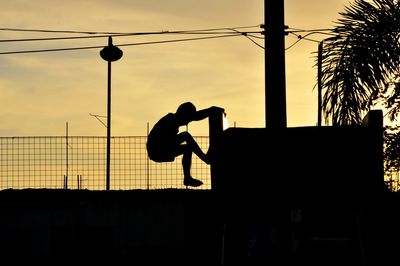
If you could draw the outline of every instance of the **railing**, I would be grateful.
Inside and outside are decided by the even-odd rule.
[[[39,188],[60,189],[73,189],[106,190],[106,137],[100,136],[39,136],[37,137],[0,137],[0,190],[9,189]],[[174,162],[166,163],[155,163],[148,158],[146,148],[147,136],[124,136],[120,137],[111,137],[110,189],[113,190],[186,188],[183,184],[183,173],[181,163],[181,156],[177,157]],[[211,189],[210,172],[210,167],[193,155],[192,168],[192,176],[201,180],[204,184],[199,189]],[[203,150],[207,151],[209,143],[209,138],[204,136],[194,137]]]

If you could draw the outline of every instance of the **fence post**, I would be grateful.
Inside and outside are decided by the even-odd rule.
[[[69,143],[68,140],[69,142],[68,135],[68,122],[66,122],[66,175],[64,177],[64,186],[66,190],[68,187],[68,170],[69,164],[68,166],[69,161],[67,160],[69,160],[68,155],[69,152],[68,147]]]
[[[211,190],[218,190],[219,188],[220,181],[216,173],[215,166],[215,149],[218,144],[223,131],[223,118],[224,114],[223,110],[217,110],[209,116],[209,146],[208,155],[210,156],[211,160],[210,170],[211,174]]]
[[[66,175],[64,175],[64,189],[66,189],[67,191],[68,187],[68,176]]]
[[[147,177],[147,190],[149,190],[149,180],[150,170],[149,166],[150,166],[149,156],[147,155],[146,173]],[[149,122],[147,122],[147,130],[146,143],[147,141],[148,136],[149,134]],[[147,154],[147,149],[146,152]]]

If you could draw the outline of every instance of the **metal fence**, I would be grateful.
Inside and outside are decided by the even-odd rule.
[[[106,137],[98,136],[39,136],[37,137],[0,137],[0,190],[12,188],[13,189],[36,188],[106,190]],[[150,189],[179,188],[186,188],[183,184],[183,173],[181,163],[181,156],[177,157],[174,162],[162,163],[155,163],[148,158],[146,147],[147,136],[121,136],[123,137],[111,137],[110,190]],[[192,176],[200,180],[204,183],[199,189],[211,189],[210,167],[193,154],[192,169]],[[204,136],[194,137],[201,148],[206,152],[209,144],[209,138]]]

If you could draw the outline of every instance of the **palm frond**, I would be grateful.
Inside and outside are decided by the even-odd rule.
[[[322,79],[324,94],[322,105],[326,120],[331,119],[333,125],[348,125],[360,123],[364,113],[369,110],[373,102],[384,94],[388,92],[388,82],[399,72],[400,58],[400,45],[399,41],[400,31],[400,6],[398,1],[388,0],[375,0],[371,1],[355,0],[353,4],[345,8],[344,12],[339,14],[343,17],[338,20],[333,31],[334,36],[324,40],[322,67],[323,72]],[[399,98],[400,93],[390,94]]]

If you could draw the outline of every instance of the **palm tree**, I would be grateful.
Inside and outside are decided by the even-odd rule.
[[[386,125],[384,135],[384,164],[385,174],[395,171],[400,172],[400,126],[394,123],[400,112],[400,0],[356,0],[346,7],[332,32],[333,36],[325,40],[322,52],[322,86],[324,93],[322,104],[322,110],[325,116],[325,121],[334,125],[347,125],[360,124],[366,112],[377,106],[386,109],[391,126]]]
[[[355,0],[353,4],[345,8],[344,12],[339,14],[343,17],[337,21],[337,25],[333,30],[333,37],[324,40],[322,67],[323,72],[322,81],[324,92],[322,107],[326,120],[331,120],[332,125],[343,125],[360,124],[364,114],[377,104],[382,103],[388,108],[392,121],[400,111],[400,89],[399,85],[400,75],[400,5],[398,0]]]

